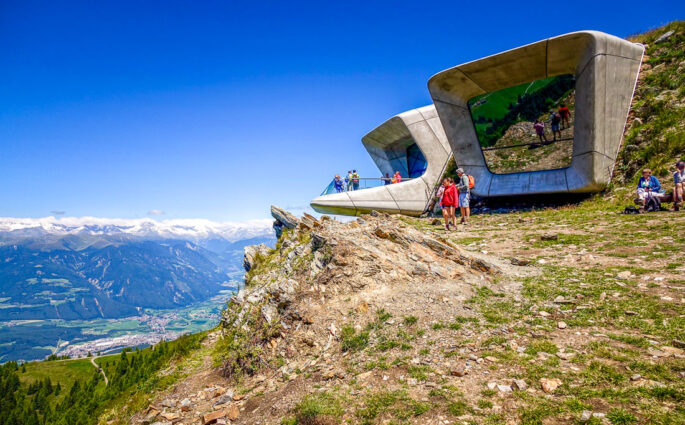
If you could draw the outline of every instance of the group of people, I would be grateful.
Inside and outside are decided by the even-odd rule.
[[[457,228],[456,215],[456,209],[459,208],[461,219],[460,224],[468,225],[470,214],[470,197],[471,183],[468,175],[465,174],[463,168],[457,168],[457,183],[453,179],[449,177],[444,178],[436,195],[439,199],[439,204],[442,210],[446,230],[451,230],[451,226]]]
[[[653,176],[651,169],[644,169],[637,185],[637,193],[638,199],[641,203],[643,208],[647,208],[652,203],[660,207],[661,195],[665,194],[665,190],[662,187],[657,177]],[[673,175],[674,183],[673,201],[674,205],[674,210],[678,211],[683,205],[685,190],[685,161],[680,160],[675,164],[676,170]]]
[[[344,179],[338,174],[335,175],[333,183],[335,189],[337,193],[348,191],[354,191],[359,189],[360,177],[356,170],[350,170]],[[388,173],[380,177],[384,185],[399,183],[402,181],[402,177],[399,171],[396,171],[391,177]]]
[[[403,180],[399,171],[397,171],[393,174],[392,178],[387,172],[384,176],[380,177],[384,184],[385,185],[399,183]]]
[[[358,190],[359,188],[360,177],[356,170],[349,170],[344,180],[339,176],[341,175],[336,174],[333,181],[336,192],[339,193],[346,191],[351,191]]]
[[[557,134],[561,139],[561,130],[570,127],[570,110],[565,104],[561,104],[558,111],[550,110],[550,114],[549,118],[546,122],[550,123],[553,136],[553,141],[557,141]],[[538,136],[541,143],[547,143],[548,140],[545,134],[545,122],[538,119],[536,119],[533,125],[534,130]]]

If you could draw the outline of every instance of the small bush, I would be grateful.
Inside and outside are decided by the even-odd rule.
[[[369,343],[369,331],[364,331],[357,333],[354,327],[348,325],[342,328],[341,333],[342,345],[342,351],[358,351],[363,349],[367,347]]]
[[[417,323],[418,320],[417,317],[413,316],[405,316],[403,320],[405,325],[410,326],[411,326]]]
[[[324,392],[305,396],[297,405],[295,409],[295,422],[284,422],[288,425],[294,424],[309,425],[339,424],[344,411],[341,402],[339,398],[329,393]]]
[[[619,425],[624,425],[631,424],[637,422],[637,418],[629,412],[622,409],[617,409],[615,408],[610,410],[607,414],[607,418],[611,421],[612,424]]]

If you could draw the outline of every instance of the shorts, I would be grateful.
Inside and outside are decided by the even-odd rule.
[[[468,192],[464,193],[459,193],[459,206],[461,207],[468,208],[470,205],[470,194],[471,193]]]
[[[552,124],[551,127],[553,132],[560,131],[560,124]]]

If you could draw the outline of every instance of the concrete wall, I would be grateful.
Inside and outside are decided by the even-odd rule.
[[[450,157],[450,146],[434,106],[431,105],[402,113],[391,118],[363,137],[362,142],[383,175],[388,172],[391,176],[398,169],[404,177],[407,173],[406,148],[416,142],[427,162],[427,169],[421,177],[400,183],[348,192],[320,196],[311,201],[311,205],[317,212],[350,215],[359,215],[374,210],[411,215],[419,215],[424,211],[432,192]]]
[[[621,140],[644,50],[643,46],[606,34],[594,31],[582,31],[555,37],[454,67],[441,72],[429,79],[428,87],[457,164],[476,179],[475,193],[483,197],[568,192],[594,192],[602,190],[609,182]],[[487,167],[467,103],[474,96],[533,81],[563,74],[574,74],[576,78],[576,95],[573,154],[571,165],[565,169],[504,174],[493,174]]]

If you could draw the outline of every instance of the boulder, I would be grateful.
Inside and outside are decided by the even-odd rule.
[[[285,228],[293,229],[299,224],[300,220],[292,214],[288,212],[281,208],[271,205],[271,214],[275,220],[281,223]]]
[[[226,417],[228,415],[228,411],[224,409],[223,409],[212,412],[203,415],[203,424],[207,425],[208,424],[215,423],[218,419]]]
[[[666,32],[656,39],[654,43],[657,44],[668,40],[675,32],[674,30],[671,30]]]
[[[541,378],[540,381],[541,387],[544,392],[550,394],[554,392],[562,383],[563,382],[559,379],[555,378],[550,379],[548,378]]]

